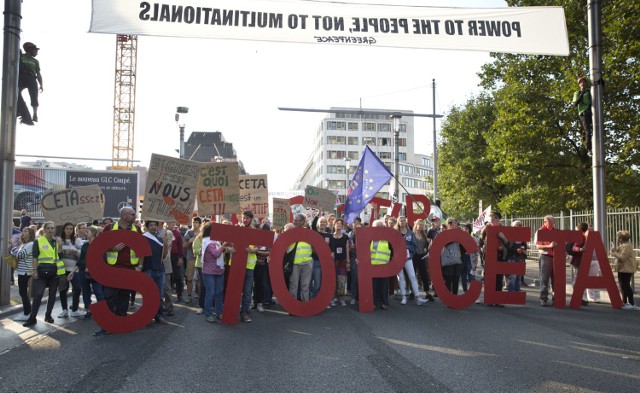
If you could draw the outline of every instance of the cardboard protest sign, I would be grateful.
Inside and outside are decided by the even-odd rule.
[[[217,163],[205,163],[200,165],[197,188],[197,203],[199,215],[218,215],[238,212],[240,208],[239,195],[239,168],[237,162],[221,162]]]
[[[268,189],[267,174],[262,175],[239,175],[239,182],[240,204],[240,213],[247,210],[254,212],[254,217],[261,218],[267,217],[269,214]]]
[[[40,203],[45,220],[52,221],[57,225],[61,225],[67,222],[75,224],[82,222],[91,222],[92,220],[104,217],[105,196],[98,185],[90,185],[75,188],[51,191],[44,194]]]
[[[303,206],[324,211],[333,211],[335,208],[336,196],[334,192],[329,190],[324,189],[311,186],[306,186]]]
[[[148,173],[142,210],[142,218],[146,220],[151,219],[168,222],[174,221],[183,224],[189,223],[194,210],[194,206],[196,198],[196,188],[200,167],[200,163],[156,154],[152,154]]]
[[[291,210],[290,203],[289,199],[279,198],[273,198],[273,226],[276,228],[281,228],[285,225],[290,222],[290,218]]]

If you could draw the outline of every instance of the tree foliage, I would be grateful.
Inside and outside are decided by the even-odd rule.
[[[593,206],[592,177],[592,158],[581,142],[581,129],[576,108],[570,103],[580,75],[589,75],[589,48],[587,14],[587,1],[565,0],[510,0],[509,6],[562,6],[565,11],[571,55],[564,57],[503,54],[492,54],[493,62],[485,65],[480,73],[481,85],[485,91],[481,96],[472,98],[462,107],[453,108],[443,125],[438,164],[441,195],[447,210],[461,218],[477,212],[477,201],[481,200],[506,213],[546,213],[569,209],[589,209]],[[606,83],[605,94],[603,98],[607,193],[607,204],[611,206],[633,206],[637,204],[640,186],[640,76],[640,3],[623,0],[609,0],[603,4],[602,35],[603,74]]]

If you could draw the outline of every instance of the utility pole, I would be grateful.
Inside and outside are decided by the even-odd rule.
[[[19,93],[18,86],[18,80],[20,45],[21,0],[6,0],[4,11],[3,61],[2,72],[2,86],[0,116],[1,120],[0,131],[0,176],[0,255],[3,256],[9,253],[8,245],[12,235],[13,225],[13,212],[15,173],[16,127],[16,112],[17,98]],[[0,305],[7,305],[10,301],[10,290],[11,268],[0,258]]]
[[[606,248],[608,244],[606,226],[606,188],[604,142],[604,128],[602,98],[604,83],[602,75],[601,32],[601,0],[587,0],[589,35],[590,74],[592,83],[593,123],[592,158],[593,194],[594,214],[594,230],[599,231]]]
[[[437,144],[436,125],[436,88],[435,77],[432,81],[433,101],[433,158],[432,156],[433,162],[433,198],[434,204],[437,197],[437,183],[438,185],[437,178],[437,147],[436,142]]]

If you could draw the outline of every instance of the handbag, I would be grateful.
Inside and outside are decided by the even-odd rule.
[[[295,256],[296,251],[298,242],[297,244],[297,241],[293,249],[289,252],[285,254],[283,261],[283,268],[285,276],[287,276],[291,275],[293,268]]]
[[[7,255],[3,257],[5,263],[9,265],[13,270],[17,269],[18,263],[18,259],[16,256],[12,255]]]
[[[38,278],[45,279],[50,279],[56,277],[57,273],[57,267],[55,263],[41,263],[43,264],[38,264],[37,269]]]

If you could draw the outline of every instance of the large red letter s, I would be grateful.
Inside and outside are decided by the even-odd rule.
[[[105,232],[95,239],[89,248],[87,258],[87,267],[93,279],[108,287],[130,289],[140,293],[144,300],[141,308],[135,313],[126,317],[113,314],[104,300],[90,306],[90,310],[97,323],[105,330],[112,333],[125,333],[134,331],[146,326],[156,316],[160,303],[160,298],[156,284],[146,274],[126,269],[113,268],[103,262],[104,253],[117,244],[122,243],[134,250],[141,263],[144,256],[151,255],[151,249],[146,239],[138,233],[131,231],[118,230]]]

